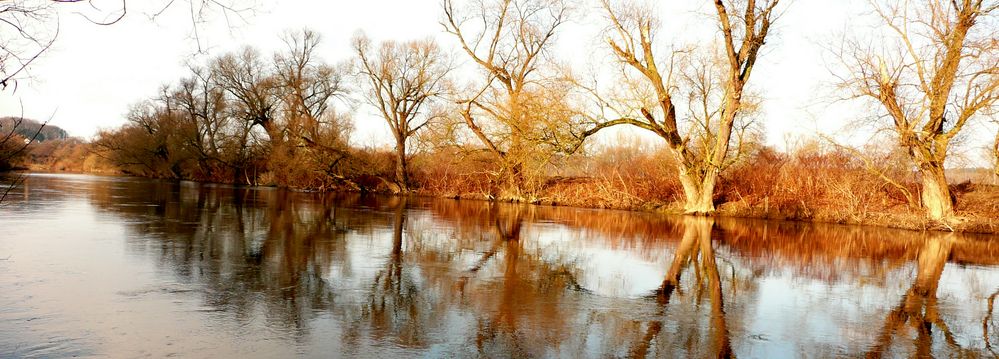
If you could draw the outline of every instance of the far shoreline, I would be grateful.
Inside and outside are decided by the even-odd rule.
[[[717,209],[710,217],[824,224],[897,229],[918,232],[948,232],[987,235],[999,234],[999,223],[986,218],[974,217],[960,217],[964,220],[960,225],[949,228],[944,225],[934,223],[921,215],[912,213],[867,213],[868,217],[858,221],[847,218],[839,218],[826,211],[816,210],[812,217],[804,217],[778,211],[765,211],[759,208],[750,207],[738,208],[738,202],[717,203]],[[96,173],[81,171],[43,171],[23,170],[0,173],[0,176],[23,174],[61,175],[62,174],[143,179],[173,182],[189,182],[201,185],[220,185],[244,188],[269,188],[286,190],[294,192],[323,194],[332,193],[351,193],[363,195],[374,195],[487,202],[600,210],[614,210],[672,216],[689,216],[679,209],[678,203],[662,204],[658,205],[652,201],[647,201],[641,206],[608,206],[550,201],[526,201],[508,198],[489,198],[481,194],[470,193],[454,195],[433,193],[419,190],[408,193],[395,193],[385,190],[362,190],[340,189],[321,191],[276,185],[244,184],[149,177],[120,173]]]

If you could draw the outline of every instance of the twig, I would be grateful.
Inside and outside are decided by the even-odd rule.
[[[16,187],[23,183],[26,177],[23,175],[19,175],[10,185],[9,187],[5,189],[2,195],[0,195],[0,205],[2,205],[3,204],[5,199],[9,193],[11,191]]]

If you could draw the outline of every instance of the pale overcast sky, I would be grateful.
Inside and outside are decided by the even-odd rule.
[[[17,91],[0,93],[0,115],[18,115],[23,110],[26,117],[44,120],[54,113],[51,123],[65,129],[75,136],[90,137],[100,128],[111,128],[122,124],[129,105],[155,95],[160,85],[173,82],[186,74],[185,61],[202,61],[206,55],[197,53],[197,45],[191,38],[192,27],[186,4],[180,1],[153,22],[149,16],[169,0],[129,1],[129,14],[121,21],[111,26],[97,26],[72,13],[87,7],[65,4],[60,20],[61,33],[54,47],[30,68],[33,78],[20,82]],[[829,42],[863,11],[862,3],[854,1],[799,0],[787,2],[786,13],[779,21],[776,36],[769,40],[751,83],[764,91],[767,143],[783,148],[787,138],[823,131],[853,143],[867,139],[862,134],[847,140],[841,130],[851,119],[864,114],[852,106],[837,105],[832,107],[824,100],[832,91],[821,45]],[[216,55],[250,44],[267,53],[281,48],[280,36],[284,31],[310,28],[324,35],[322,57],[330,63],[346,60],[352,55],[349,40],[357,30],[364,30],[373,40],[434,37],[447,47],[454,42],[440,27],[441,4],[439,0],[409,0],[325,1],[283,0],[261,3],[244,24],[236,21],[230,29],[218,15],[200,30],[201,44],[207,55]],[[564,27],[559,39],[558,53],[572,63],[581,65],[601,58],[606,52],[601,46],[597,16],[590,17]],[[713,28],[707,1],[663,1],[658,10],[664,25],[660,37],[689,37],[698,29]],[[384,123],[371,118],[372,110],[362,107],[357,112],[354,142],[361,145],[380,145],[389,143]],[[113,9],[118,0],[94,0],[98,6]],[[985,128],[968,128],[984,141],[988,141]],[[595,13],[596,1],[589,1],[587,12]]]

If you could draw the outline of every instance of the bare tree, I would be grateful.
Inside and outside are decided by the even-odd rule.
[[[464,8],[468,13],[459,12],[452,0],[444,0],[444,30],[456,38],[462,50],[481,71],[482,76],[457,102],[462,120],[471,134],[495,160],[499,171],[494,175],[498,182],[505,182],[502,188],[511,199],[525,200],[540,186],[537,180],[557,155],[576,148],[567,141],[574,121],[578,120],[576,113],[569,107],[569,82],[555,67],[549,52],[555,41],[557,31],[568,19],[570,7],[564,0],[495,0],[471,2]]]
[[[945,174],[945,162],[953,141],[969,121],[979,116],[995,112],[999,90],[999,44],[994,24],[990,18],[999,6],[995,1],[974,0],[948,1],[938,0],[917,2],[871,0],[870,4],[881,24],[878,45],[869,45],[867,41],[855,38],[844,41],[837,54],[843,66],[839,76],[842,88],[856,98],[866,98],[872,102],[897,136],[899,143],[916,165],[922,177],[921,200],[929,218],[940,221],[950,221],[954,215],[954,205]]]
[[[317,49],[321,42],[321,35],[311,30],[306,29],[299,32],[288,34],[284,40],[287,47],[285,51],[274,56],[276,86],[283,105],[284,124],[294,136],[309,142],[314,142],[319,126],[332,124],[327,122],[333,114],[332,101],[347,94],[347,90],[343,83],[343,71],[326,63],[316,55]]]
[[[103,26],[115,24],[125,17],[129,9],[127,0],[96,1],[92,0],[0,0],[0,90],[6,89],[22,76],[31,64],[45,53],[55,42],[59,33],[59,12],[63,7],[79,6],[87,7],[74,12],[94,24]],[[255,6],[249,2],[238,3],[234,0],[164,0],[152,18],[157,17],[172,7],[177,7],[177,3],[184,3],[188,8],[193,35],[200,52],[201,46],[199,28],[215,15],[222,15],[229,25],[232,19],[241,19]]]
[[[276,122],[279,99],[275,95],[273,89],[276,85],[275,81],[261,55],[258,50],[246,46],[242,51],[225,55],[214,60],[211,65],[211,69],[216,75],[216,81],[233,99],[237,106],[238,117],[251,126],[260,126],[267,133],[272,144],[283,141],[284,135]]]
[[[206,68],[193,66],[191,70],[191,76],[182,80],[166,100],[175,102],[177,110],[182,113],[183,123],[180,133],[176,134],[182,138],[185,145],[195,156],[204,177],[217,180],[216,175],[221,167],[229,167],[233,165],[223,156],[224,137],[231,135],[225,131],[229,129],[231,120],[224,90],[216,84],[213,73]]]
[[[625,124],[648,130],[663,138],[677,166],[686,201],[684,207],[686,214],[708,214],[715,210],[713,196],[720,172],[733,162],[730,145],[734,133],[740,148],[747,130],[747,116],[755,109],[757,100],[747,93],[746,87],[762,48],[778,15],[777,8],[779,0],[757,1],[753,0],[715,1],[714,6],[720,31],[720,45],[700,49],[710,51],[697,56],[690,55],[696,48],[675,48],[667,59],[657,58],[656,41],[658,20],[650,9],[632,4],[616,5],[604,0],[603,5],[609,26],[607,42],[621,67],[621,87],[633,90],[614,100],[606,100],[598,95],[601,107],[612,109],[618,118],[605,120],[583,133],[583,137],[591,135],[604,128]],[[690,125],[685,131],[678,125],[677,103],[687,96]]]
[[[46,1],[22,1],[6,0],[0,2],[0,90],[4,89],[13,84],[13,79],[20,74],[47,49],[52,45],[58,32],[58,27],[47,29],[43,25],[55,17],[55,11],[51,8],[54,3]]]
[[[323,168],[324,174],[337,177],[337,164],[348,157],[348,143],[351,126],[348,117],[337,112],[334,105],[334,99],[346,97],[348,91],[343,82],[345,71],[342,66],[329,65],[317,55],[322,36],[313,31],[305,29],[298,32],[288,33],[284,39],[287,49],[274,55],[273,90],[280,103],[278,130],[280,134],[274,134],[285,138],[278,142],[272,142],[271,153],[272,171],[279,172],[278,177],[296,173],[305,178],[316,176],[312,173],[305,173],[310,169]],[[297,159],[306,163],[291,161]]]
[[[395,180],[401,192],[406,192],[410,190],[409,172],[406,148],[409,138],[429,124],[438,115],[433,112],[434,107],[448,87],[447,76],[451,68],[451,63],[437,44],[431,39],[403,42],[387,41],[380,44],[377,49],[373,49],[371,42],[366,36],[360,34],[353,39],[354,49],[359,59],[359,71],[366,83],[366,100],[376,108],[391,130],[395,140],[396,157]]]

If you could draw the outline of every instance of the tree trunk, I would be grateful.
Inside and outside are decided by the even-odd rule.
[[[709,215],[716,211],[713,201],[714,190],[717,178],[717,172],[709,170],[705,176],[700,178],[686,171],[681,171],[680,180],[684,190],[685,197],[684,214],[701,215]]]
[[[926,210],[929,217],[933,220],[941,221],[949,218],[954,215],[954,208],[944,170],[943,165],[930,165],[925,167],[921,170],[922,182],[922,186],[921,195],[923,206]]]
[[[523,200],[524,195],[525,191],[525,186],[526,182],[523,169],[523,164],[519,162],[511,166],[510,181],[511,181],[510,185],[513,192],[514,197],[519,200]]]
[[[992,152],[993,168],[993,184],[999,185],[999,130],[997,130],[995,138],[993,144]]]
[[[397,154],[395,173],[396,181],[401,192],[409,192],[409,185],[408,168],[406,156],[405,138],[399,136],[397,140],[396,150]]]

